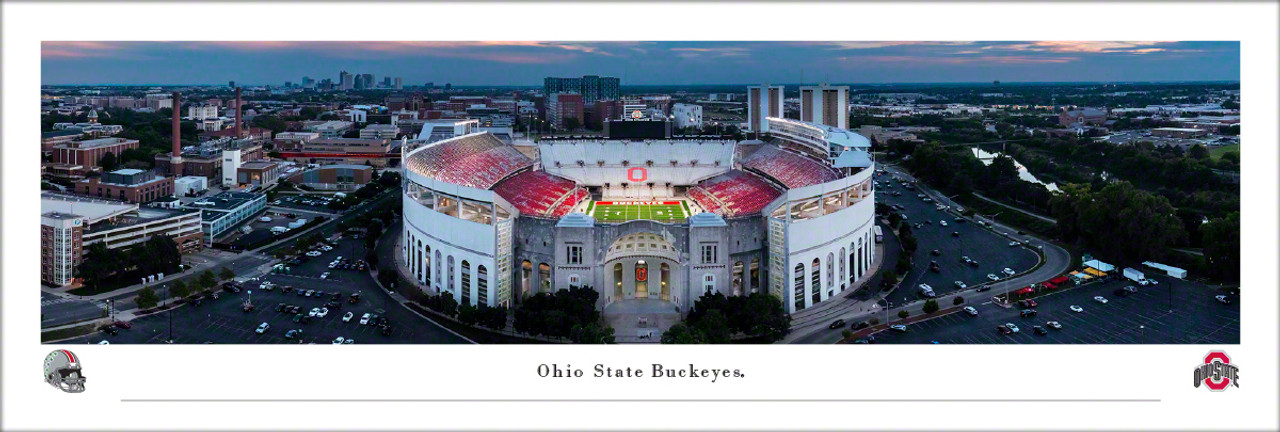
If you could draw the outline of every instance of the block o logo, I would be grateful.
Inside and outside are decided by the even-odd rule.
[[[633,167],[628,169],[627,173],[627,177],[629,181],[636,182],[642,182],[648,180],[647,170],[642,167]]]
[[[1203,384],[1211,391],[1218,392],[1223,391],[1230,386],[1239,387],[1238,378],[1238,366],[1231,364],[1230,358],[1222,351],[1211,351],[1203,358],[1203,363],[1194,370],[1194,385],[1197,389]]]
[[[636,272],[636,281],[643,282],[647,280],[647,268],[637,268],[635,272]]]

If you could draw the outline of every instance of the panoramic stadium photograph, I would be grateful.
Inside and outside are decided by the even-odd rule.
[[[49,41],[41,45],[41,341],[55,344],[1240,344],[1240,43],[1217,41],[1074,41],[552,42]]]

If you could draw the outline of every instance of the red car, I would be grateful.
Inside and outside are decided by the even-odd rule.
[[[130,322],[124,321],[116,321],[112,324],[119,328],[124,329],[131,329],[132,326]]]
[[[1034,308],[1038,306],[1038,303],[1034,300],[1029,299],[1027,300],[1028,306],[1028,308]]]
[[[1011,329],[1007,327],[1003,326],[998,326],[997,329],[1000,334],[1005,335],[1009,335],[1013,333]]]

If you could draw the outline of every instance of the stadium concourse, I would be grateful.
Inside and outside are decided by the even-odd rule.
[[[536,143],[536,151],[521,151],[485,131],[432,142],[405,145],[403,257],[420,289],[454,296],[460,303],[510,307],[535,294],[573,286],[593,287],[599,294],[598,307],[616,330],[617,341],[649,342],[691,309],[698,297],[713,291],[733,296],[761,292],[777,296],[791,314],[838,296],[869,275],[874,255],[872,224],[875,203],[868,140],[851,132],[789,120],[769,118],[794,130],[823,132],[762,135],[760,140],[738,141],[715,135],[660,138],[545,137]]]

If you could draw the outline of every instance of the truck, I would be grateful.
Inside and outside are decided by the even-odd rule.
[[[1134,282],[1144,286],[1148,285],[1150,282],[1146,279],[1144,274],[1140,271],[1136,269],[1132,268],[1123,268],[1123,276],[1128,279]]]
[[[873,231],[876,243],[883,243],[883,234],[881,226],[877,225],[873,225]]]

